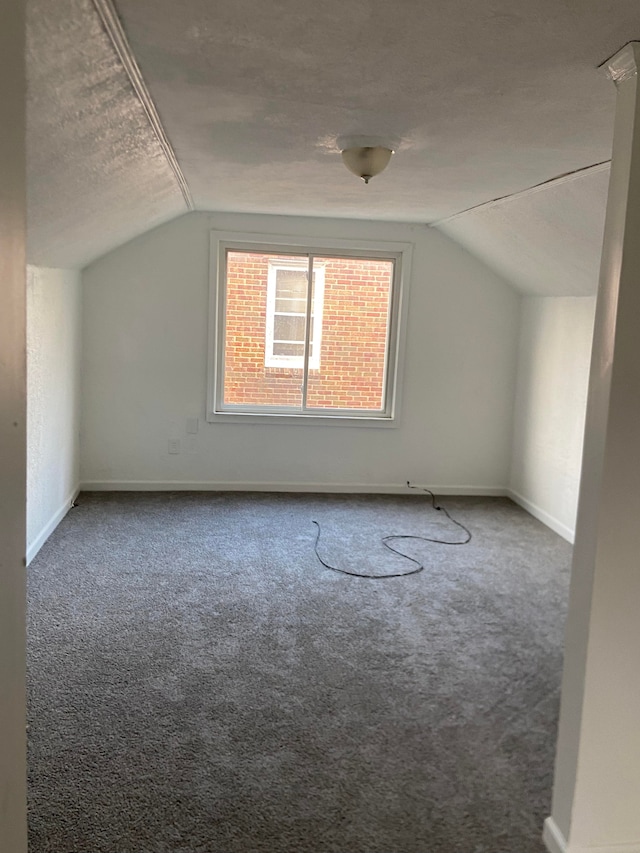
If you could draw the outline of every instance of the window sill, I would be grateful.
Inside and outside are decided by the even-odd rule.
[[[291,414],[255,412],[208,412],[206,422],[213,423],[251,424],[290,426],[354,427],[359,428],[394,428],[398,426],[397,419],[389,416],[375,415],[370,416],[330,414],[321,415],[311,414]]]

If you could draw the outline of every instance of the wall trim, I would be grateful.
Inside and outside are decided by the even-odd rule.
[[[93,0],[93,4],[108,36],[140,102],[178,184],[188,210],[195,210],[195,206],[191,192],[174,150],[165,131],[153,100],[145,83],[117,12],[111,0]]]
[[[543,840],[549,853],[640,853],[640,842],[616,844],[588,846],[581,845],[575,846],[568,844],[552,816],[548,818],[544,821]]]
[[[172,480],[168,481],[146,480],[88,480],[81,483],[81,491],[249,491],[272,492],[328,493],[403,494],[419,496],[421,492],[407,488],[406,483],[393,484],[291,482],[264,482],[194,481]],[[490,496],[501,497],[510,496],[504,487],[458,485],[460,486],[428,486],[436,495],[469,496]]]
[[[544,822],[543,833],[543,841],[549,853],[568,853],[566,842],[553,817],[547,817]]]
[[[76,499],[82,487],[78,483],[59,508],[50,518],[32,542],[27,546],[26,555],[26,565],[28,566],[53,532],[66,515]]]
[[[415,496],[422,494],[419,490],[407,488],[406,484],[350,483],[218,481],[152,480],[87,480],[79,484],[28,547],[26,559],[29,564],[64,517],[80,493],[84,491],[129,491],[133,492],[166,491],[235,491],[313,493],[380,494],[403,494]],[[451,486],[436,485],[427,487],[437,496],[467,496],[508,497],[529,513],[572,544],[574,540],[574,531],[512,489],[496,486],[455,485]]]
[[[572,544],[574,543],[575,534],[575,530],[570,528],[549,513],[526,498],[514,490],[510,489],[506,489],[504,493],[520,506],[563,538]]]

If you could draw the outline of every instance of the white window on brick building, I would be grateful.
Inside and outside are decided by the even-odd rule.
[[[326,245],[298,238],[249,237],[213,234],[215,280],[212,284],[208,419],[281,418],[292,422],[392,424],[397,411],[399,350],[403,317],[402,281],[407,277],[410,246],[403,244],[356,244],[340,239]]]
[[[306,332],[307,331],[308,265],[300,266],[292,263],[270,260],[268,265],[265,343],[265,366],[276,368],[304,368]],[[309,369],[318,369],[320,365],[324,284],[324,267],[316,265],[313,270],[311,300],[309,316]]]

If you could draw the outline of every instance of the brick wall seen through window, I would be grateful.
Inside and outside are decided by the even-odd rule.
[[[222,404],[249,408],[270,407],[301,409],[303,402],[303,362],[306,307],[302,299],[308,275],[308,256],[229,250],[226,255],[225,343]],[[327,257],[313,255],[314,287],[310,328],[310,351],[306,403],[306,409],[381,411],[385,406],[386,367],[394,260],[354,257]],[[274,270],[286,270],[277,291],[273,291]],[[274,353],[281,356],[282,364],[274,364]],[[271,297],[269,293],[270,274],[272,285]]]

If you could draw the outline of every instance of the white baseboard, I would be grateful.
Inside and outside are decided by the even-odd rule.
[[[549,853],[568,853],[566,842],[562,834],[555,821],[552,817],[548,817],[544,822],[543,835],[543,840]]]
[[[50,518],[32,542],[27,546],[26,555],[26,565],[28,566],[50,536],[68,512],[80,492],[81,486],[77,485],[56,512]]]
[[[507,489],[505,493],[516,503],[555,532],[572,544],[574,543],[575,531],[564,524],[517,492],[511,489]]]
[[[549,853],[640,853],[640,842],[636,842],[619,844],[589,846],[579,845],[575,846],[568,844],[556,823],[552,817],[548,817],[544,822],[543,839]]]
[[[406,483],[398,484],[286,482],[230,482],[208,481],[102,480],[88,480],[81,484],[81,491],[244,491],[277,492],[334,493],[406,494],[419,495],[419,491],[407,488]],[[509,494],[503,487],[458,485],[460,486],[428,486],[436,495],[505,496]]]
[[[88,480],[81,483],[53,516],[27,550],[27,564],[31,561],[68,511],[80,491],[130,491],[135,492],[160,491],[233,491],[321,493],[382,494],[403,494],[419,496],[421,491],[407,488],[406,484],[289,482],[203,481],[117,480]],[[568,541],[574,543],[574,531],[512,489],[497,486],[443,485],[429,485],[429,489],[438,496],[479,496],[508,497]]]

